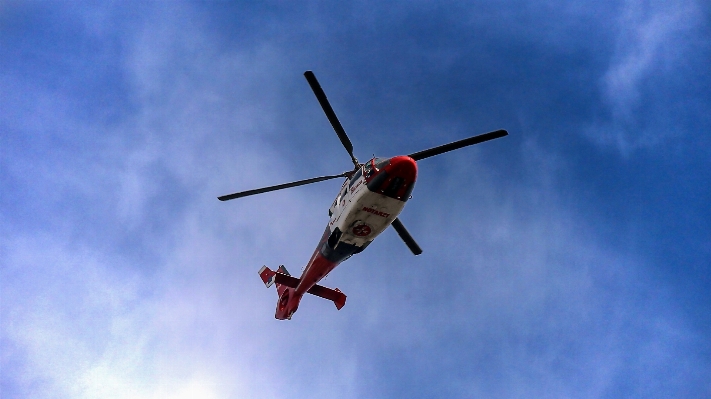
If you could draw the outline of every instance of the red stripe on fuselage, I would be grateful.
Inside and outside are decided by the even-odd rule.
[[[285,308],[280,310],[278,306],[277,309],[276,319],[286,319],[297,310],[301,299],[305,293],[320,281],[326,275],[340,263],[331,262],[321,254],[321,249],[327,240],[331,233],[331,229],[327,226],[319,243],[301,276],[299,284],[296,289],[291,289],[290,296],[288,300],[288,304]]]
[[[302,275],[299,285],[296,289],[295,294],[300,296],[307,292],[312,287],[315,285],[324,277],[338,265],[338,263],[331,262],[322,255],[318,247]]]
[[[339,264],[337,263],[331,262],[321,254],[321,249],[328,239],[331,233],[330,227],[327,226],[316,248],[303,273],[302,274],[300,282],[296,290],[297,295],[301,296],[309,290],[314,285],[319,281],[334,268]]]

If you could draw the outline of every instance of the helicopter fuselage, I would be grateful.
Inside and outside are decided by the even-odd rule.
[[[220,202],[339,178],[347,177],[329,211],[329,222],[311,258],[305,267],[300,278],[292,277],[282,264],[275,272],[265,265],[259,271],[259,276],[268,288],[275,284],[279,298],[275,318],[280,319],[289,319],[297,309],[303,295],[307,293],[333,301],[339,311],[345,304],[346,297],[338,288],[332,289],[316,284],[338,265],[353,255],[363,251],[373,240],[389,226],[393,227],[401,239],[414,255],[420,255],[422,250],[398,217],[411,193],[417,178],[417,161],[509,135],[507,131],[502,129],[470,137],[409,154],[386,159],[374,158],[362,165],[355,156],[353,145],[343,128],[313,72],[307,70],[304,75],[341,143],[349,155],[354,166],[354,170],[335,175],[321,176],[219,196]]]
[[[275,317],[279,319],[289,319],[297,309],[302,297],[339,264],[353,255],[362,251],[381,233],[390,226],[402,210],[412,191],[417,177],[417,163],[408,156],[398,156],[387,159],[374,158],[364,164],[344,182],[337,196],[329,210],[330,220],[311,258],[307,264],[296,287],[290,287],[277,283],[277,289],[279,296]],[[346,297],[341,294],[344,302]]]

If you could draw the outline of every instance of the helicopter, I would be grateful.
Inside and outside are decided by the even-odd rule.
[[[313,72],[307,70],[304,75],[333,128],[351,158],[354,169],[335,175],[322,176],[220,196],[219,200],[224,201],[340,178],[346,178],[328,212],[329,221],[316,248],[299,278],[291,276],[283,264],[274,271],[264,265],[258,272],[267,289],[275,284],[278,296],[275,318],[280,320],[291,319],[298,308],[301,300],[306,293],[333,301],[338,311],[345,305],[346,295],[337,288],[333,289],[316,284],[342,262],[366,249],[378,235],[391,226],[415,256],[423,252],[398,217],[411,196],[417,177],[418,161],[468,146],[503,137],[509,134],[506,130],[498,130],[474,136],[410,154],[384,158],[375,157],[361,164],[354,155],[353,146]]]

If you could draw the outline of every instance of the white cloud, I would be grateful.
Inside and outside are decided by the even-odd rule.
[[[279,156],[261,144],[261,137],[274,127],[270,102],[278,88],[268,82],[278,71],[278,64],[268,46],[254,53],[220,53],[195,26],[177,30],[161,17],[162,33],[156,36],[152,26],[130,32],[126,66],[137,101],[138,111],[117,126],[103,126],[73,118],[71,108],[61,108],[47,131],[63,134],[66,141],[92,131],[101,152],[67,154],[58,148],[49,164],[33,161],[50,169],[58,178],[49,180],[39,167],[24,168],[21,179],[39,178],[50,192],[79,194],[88,205],[105,211],[101,223],[108,225],[100,237],[90,237],[83,228],[98,222],[60,213],[61,224],[30,233],[8,228],[14,235],[3,240],[3,320],[2,336],[13,350],[13,361],[4,362],[4,375],[21,380],[24,388],[40,385],[36,397],[256,397],[277,397],[282,390],[305,396],[304,392],[345,393],[352,389],[353,366],[331,367],[318,375],[336,377],[341,382],[322,384],[309,370],[342,361],[341,356],[325,360],[312,359],[311,368],[284,364],[282,353],[292,352],[290,339],[304,338],[296,325],[284,326],[273,319],[276,294],[263,288],[256,273],[264,260],[288,263],[288,259],[307,259],[324,225],[314,222],[307,211],[315,197],[306,202],[297,191],[231,204],[219,203],[215,197],[228,191],[293,178]],[[132,264],[137,256],[123,254],[119,247],[121,232],[131,232],[150,241],[151,259]],[[328,333],[305,345],[331,351],[342,344]],[[184,203],[165,215],[156,215],[160,204]],[[189,74],[175,68],[176,63],[190,68]],[[95,209],[82,209],[80,213],[92,215]],[[306,386],[294,376],[307,376]],[[28,120],[42,120],[45,111]],[[146,233],[157,223],[158,232]],[[18,117],[17,128],[25,128]]]
[[[655,92],[654,86],[665,77],[678,72],[678,64],[690,52],[689,34],[696,28],[702,17],[698,6],[695,0],[656,1],[626,0],[620,18],[611,26],[616,35],[615,50],[609,66],[601,80],[602,91],[612,117],[612,125],[597,127],[587,132],[592,138],[602,144],[617,147],[622,154],[627,154],[637,148],[655,145],[673,132],[659,132],[652,126],[638,124],[638,112],[643,102],[656,101],[642,92]]]
[[[87,248],[73,248],[63,240],[67,237],[35,236],[4,240],[1,245],[7,256],[3,269],[4,318],[10,322],[3,323],[3,334],[23,358],[21,370],[5,370],[18,377],[28,386],[45,384],[35,397],[66,396],[80,398],[157,398],[174,397],[197,398],[225,397],[228,393],[240,392],[240,373],[221,362],[211,363],[202,350],[191,351],[189,342],[176,342],[174,337],[188,337],[195,328],[195,319],[183,320],[190,307],[174,299],[159,282],[166,274],[148,277],[118,259],[112,259]],[[219,304],[209,302],[203,305],[214,307]]]
[[[219,50],[188,8],[158,13],[127,34],[124,64],[138,109],[117,126],[98,126],[72,118],[70,109],[61,108],[51,122],[65,132],[98,131],[100,155],[60,156],[29,171],[26,178],[44,182],[48,191],[79,192],[83,202],[106,212],[106,228],[96,238],[83,231],[98,221],[57,213],[64,223],[30,231],[10,228],[2,241],[2,338],[14,350],[2,373],[38,390],[36,397],[335,397],[381,396],[382,382],[368,380],[369,370],[378,370],[378,360],[396,358],[397,351],[410,351],[419,364],[400,364],[398,370],[427,371],[403,380],[419,382],[431,378],[465,396],[531,396],[525,393],[595,397],[607,391],[621,371],[630,343],[616,336],[634,331],[648,315],[630,315],[636,308],[626,302],[624,286],[639,279],[640,259],[604,248],[588,228],[555,193],[557,175],[567,165],[529,142],[520,152],[537,177],[518,187],[498,183],[483,166],[462,155],[449,158],[449,167],[436,177],[425,170],[403,218],[427,252],[415,259],[390,231],[368,249],[336,270],[327,283],[347,290],[349,305],[339,312],[326,301],[307,297],[293,321],[274,321],[275,292],[263,288],[256,273],[260,266],[285,263],[295,274],[309,256],[325,224],[325,208],[332,198],[318,190],[295,190],[224,204],[214,197],[233,190],[291,180],[293,166],[262,140],[263,134],[289,130],[278,123],[276,105],[284,90],[270,82],[279,76],[283,59],[269,43],[246,50]],[[687,338],[684,326],[671,320],[647,327],[673,332],[643,342],[655,352],[641,363],[657,367],[665,360],[663,349]],[[142,260],[120,245],[124,233],[142,237],[152,256]],[[467,356],[476,359],[464,365],[473,369],[451,376],[431,368],[447,366],[444,356],[458,361]],[[484,368],[479,364],[493,349],[500,352]],[[51,167],[56,173],[49,180],[43,173]],[[570,376],[583,376],[583,383],[570,382]],[[607,323],[611,330],[595,329],[597,323]],[[451,341],[463,346],[457,350],[446,347]],[[600,342],[589,338],[600,332]]]

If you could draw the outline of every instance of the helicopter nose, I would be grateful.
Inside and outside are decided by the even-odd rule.
[[[367,186],[370,191],[403,201],[407,201],[409,198],[415,183],[417,175],[417,166],[415,160],[408,156],[397,156],[388,160],[388,164],[369,181]]]
[[[386,169],[389,176],[396,177],[400,177],[406,181],[414,183],[416,179],[417,175],[417,165],[415,160],[408,156],[397,156],[390,159],[390,163]]]

